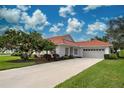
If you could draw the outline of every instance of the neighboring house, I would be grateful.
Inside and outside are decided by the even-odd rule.
[[[110,43],[97,40],[85,41],[75,42],[71,36],[69,35],[65,35],[63,36],[57,36],[47,39],[49,40],[55,44],[56,46],[55,52],[61,56],[61,57],[67,55],[69,56],[70,55],[77,57],[81,57],[92,58],[104,58],[104,54],[109,54],[110,52],[110,47],[112,47],[112,43],[111,45]]]

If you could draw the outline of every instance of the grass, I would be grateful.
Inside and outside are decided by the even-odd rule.
[[[20,61],[20,57],[14,56],[0,56],[0,70],[5,70],[14,68],[18,68],[28,66],[34,65],[36,63],[32,61],[30,62],[24,62]]]
[[[119,59],[117,60],[105,60],[98,63],[94,65],[88,69],[82,72],[75,76],[73,76],[73,77],[58,85],[55,87],[62,88],[123,88],[124,86],[124,59]]]

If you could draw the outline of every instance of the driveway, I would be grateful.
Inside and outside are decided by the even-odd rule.
[[[38,87],[36,88],[42,87],[40,88],[44,87],[48,88],[49,87],[53,87],[58,84],[75,75],[91,66],[102,60],[103,59],[89,58],[79,58],[75,59],[72,59],[68,60],[60,61],[49,63],[43,64],[32,66],[26,67],[15,69],[0,71],[0,87],[7,87],[11,88],[12,87],[17,88],[15,87],[22,88],[33,88]]]

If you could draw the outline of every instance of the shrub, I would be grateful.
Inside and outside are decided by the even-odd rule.
[[[66,55],[61,58],[65,59],[69,59],[69,56]]]
[[[47,61],[51,61],[52,59],[51,55],[49,54],[44,54],[43,56]]]
[[[119,57],[122,58],[124,58],[124,50],[121,50],[119,53]]]
[[[118,57],[116,56],[118,55],[113,53],[109,55],[109,58],[112,59],[117,59]]]
[[[118,58],[120,58],[119,53],[118,51],[117,53],[116,53]]]
[[[70,54],[69,59],[73,59],[74,57],[75,56],[71,55]]]
[[[53,54],[53,59],[54,61],[58,61],[60,58],[59,54]]]
[[[21,59],[22,59],[26,61],[29,59],[29,55],[27,53],[23,53],[20,55]]]
[[[9,53],[4,53],[0,52],[0,55],[12,55]]]
[[[104,58],[107,59],[109,59],[109,54],[104,54]]]
[[[17,52],[19,51],[12,53],[11,56],[21,56],[21,52]]]

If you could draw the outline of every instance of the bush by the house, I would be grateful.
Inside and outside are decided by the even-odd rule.
[[[70,55],[71,56],[66,55],[60,58],[63,60],[66,59],[71,59],[76,58],[74,56]]]
[[[109,59],[109,54],[104,54],[104,58],[107,59]]]
[[[69,59],[69,56],[66,55],[60,58],[63,60],[66,59]]]
[[[117,59],[118,57],[116,56],[118,55],[113,53],[109,55],[109,58],[112,59]]]
[[[119,57],[122,58],[124,58],[124,50],[121,50],[119,53]]]
[[[49,54],[44,54],[43,56],[47,61],[51,61],[52,59],[51,55]]]
[[[59,54],[53,54],[53,59],[54,61],[58,61],[60,58]]]
[[[74,57],[75,56],[71,55],[70,54],[69,59],[73,59]]]

